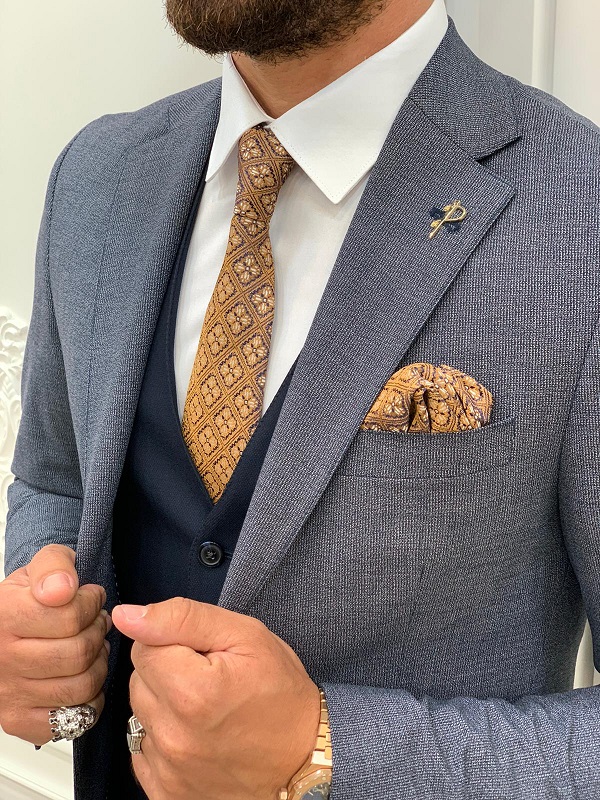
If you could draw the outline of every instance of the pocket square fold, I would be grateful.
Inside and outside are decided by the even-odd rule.
[[[403,367],[392,375],[376,399],[361,425],[361,429],[380,431],[427,433],[458,432],[478,428],[489,422],[493,401],[491,393],[472,377],[448,365],[437,366],[427,363],[415,363]]]

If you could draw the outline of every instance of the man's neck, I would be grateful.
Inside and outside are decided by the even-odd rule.
[[[235,65],[256,100],[271,117],[277,118],[294,106],[311,96],[392,42],[413,25],[432,5],[432,0],[390,0],[383,11],[345,40],[298,58],[292,58],[273,64],[257,61],[242,53],[232,54]]]

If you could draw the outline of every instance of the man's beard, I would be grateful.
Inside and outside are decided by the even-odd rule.
[[[271,63],[304,55],[309,52],[345,40],[383,9],[389,0],[166,0],[167,18],[174,29],[187,43],[211,55],[233,52],[240,52],[256,59]]]

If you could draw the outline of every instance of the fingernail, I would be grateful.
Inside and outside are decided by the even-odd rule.
[[[109,641],[105,639],[104,644],[108,654],[110,654],[111,650],[111,645]]]
[[[63,573],[54,573],[45,578],[41,586],[41,592],[52,591],[67,587],[74,588],[74,583],[70,575]]]
[[[147,611],[147,607],[139,605],[129,605],[125,604],[120,606],[122,612],[128,621],[136,621],[145,616]]]

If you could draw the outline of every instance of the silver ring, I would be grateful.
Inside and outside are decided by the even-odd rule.
[[[73,740],[81,736],[91,728],[93,727],[97,720],[98,716],[97,710],[92,706],[88,704],[67,707],[63,706],[49,711],[49,722],[53,736],[52,741],[55,742],[62,740]]]
[[[137,717],[134,715],[129,718],[128,724],[127,741],[130,753],[134,755],[142,753],[141,746],[143,738],[146,736],[146,731],[139,721]]]

